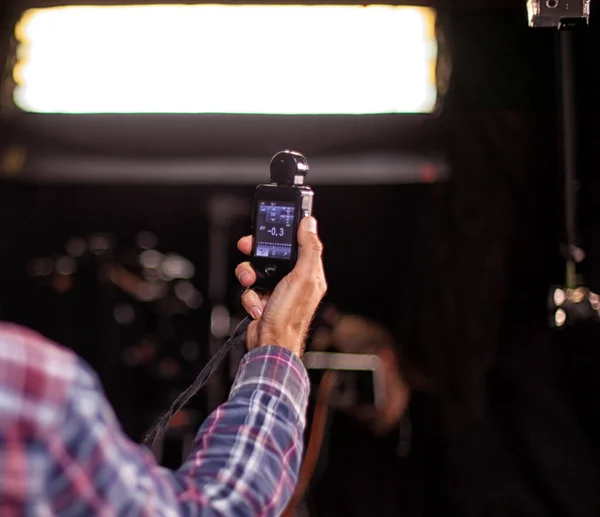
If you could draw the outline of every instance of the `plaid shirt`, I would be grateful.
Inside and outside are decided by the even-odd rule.
[[[292,494],[300,467],[309,383],[304,366],[290,351],[276,346],[258,348],[247,354],[241,364],[228,401],[214,411],[199,430],[191,453],[179,470],[171,471],[159,466],[148,450],[130,441],[123,433],[93,371],[73,353],[45,340],[33,332],[9,324],[0,324],[0,516],[102,516],[152,517],[205,516],[275,516],[281,513]]]

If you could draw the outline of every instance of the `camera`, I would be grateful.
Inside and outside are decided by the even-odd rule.
[[[256,288],[266,290],[272,290],[282,278],[292,270],[296,262],[298,249],[297,234],[301,219],[312,215],[314,192],[304,183],[310,169],[306,158],[299,152],[288,150],[277,153],[272,159],[270,165],[270,183],[258,185],[256,189],[252,214],[252,226],[253,244],[251,263],[257,274]]]
[[[529,24],[532,27],[548,27],[562,29],[568,29],[581,24],[588,24],[590,12],[590,0],[528,0],[527,4]]]

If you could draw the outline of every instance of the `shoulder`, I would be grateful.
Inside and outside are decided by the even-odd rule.
[[[38,428],[48,428],[60,420],[74,384],[82,377],[82,362],[73,352],[47,339],[33,331],[13,324],[0,322],[0,420],[18,422]]]

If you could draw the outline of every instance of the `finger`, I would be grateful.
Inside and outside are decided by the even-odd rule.
[[[256,274],[253,268],[249,262],[245,262],[238,265],[235,270],[235,275],[240,283],[244,287],[249,287],[253,285],[256,281]]]
[[[251,315],[255,320],[259,319],[262,315],[263,311],[263,305],[261,300],[258,294],[254,290],[248,289],[242,294],[241,301],[242,305],[249,315]]]
[[[246,331],[246,342],[247,350],[250,351],[258,346],[258,321],[255,320],[251,322]]]
[[[300,223],[298,233],[298,258],[296,266],[301,273],[322,272],[322,260],[323,246],[317,234],[317,222],[315,218],[311,217],[304,217]]]
[[[253,241],[253,237],[251,236],[244,236],[238,241],[237,246],[239,250],[239,251],[246,255],[250,255],[252,251]]]
[[[271,293],[261,293],[263,294],[259,294],[260,302],[264,313],[264,310],[270,298]]]

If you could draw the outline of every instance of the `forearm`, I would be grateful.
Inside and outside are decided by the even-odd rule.
[[[192,453],[183,466],[175,475],[185,488],[180,491],[179,498],[184,509],[189,500],[196,498],[198,489],[215,515],[242,516],[272,516],[279,515],[292,495],[301,463],[307,399],[309,386],[306,372],[298,359],[287,350],[277,347],[262,347],[248,354],[242,362],[228,401],[217,409],[205,422],[198,433]]]

